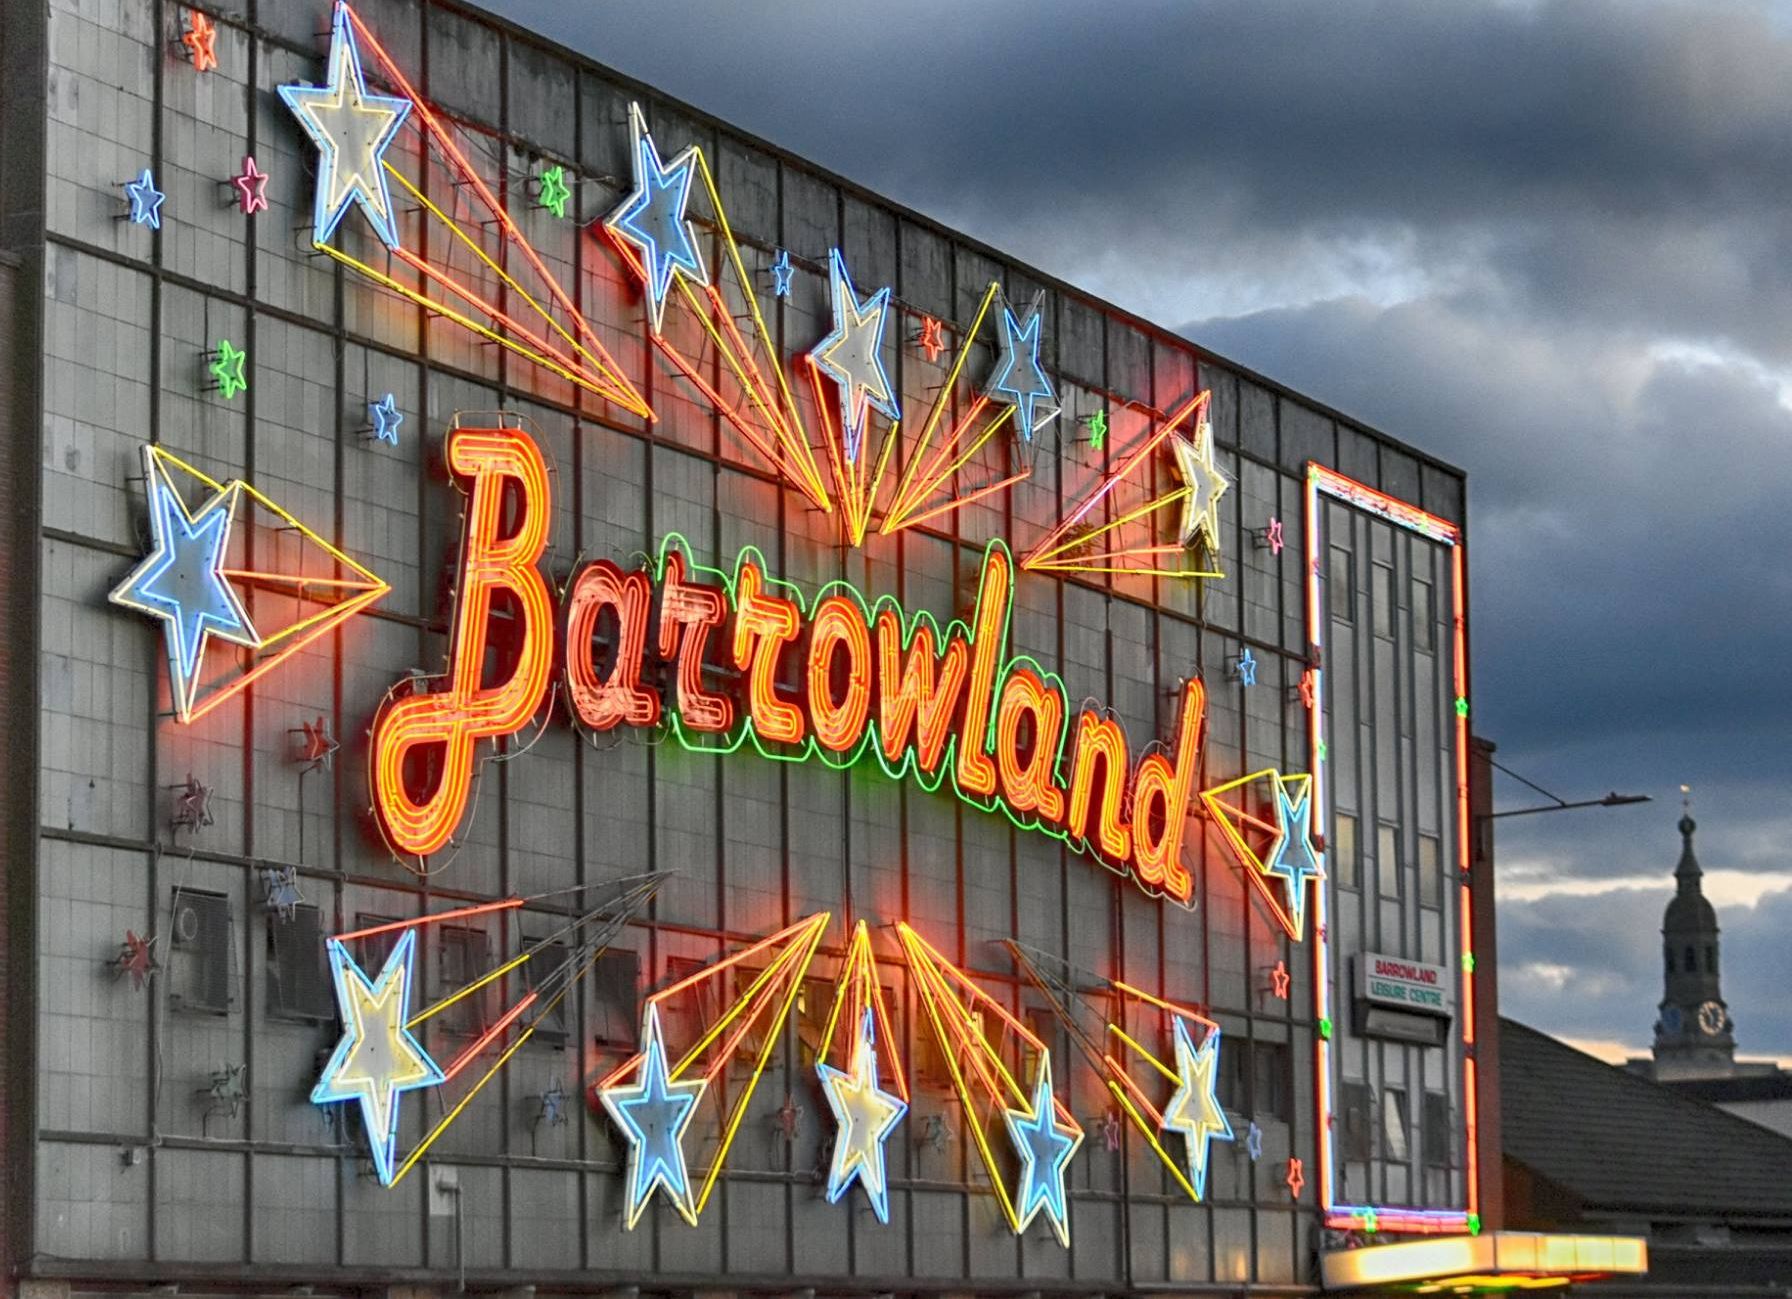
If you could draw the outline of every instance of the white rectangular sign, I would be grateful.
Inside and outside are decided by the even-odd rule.
[[[1404,958],[1364,952],[1357,957],[1360,993],[1371,1004],[1447,1018],[1452,1012],[1454,997],[1449,985],[1447,967],[1420,963]]]

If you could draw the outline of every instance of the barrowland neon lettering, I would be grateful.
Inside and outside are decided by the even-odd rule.
[[[830,582],[812,596],[767,574],[760,551],[741,550],[731,573],[696,562],[684,537],[668,535],[648,568],[627,574],[608,560],[588,561],[573,574],[556,618],[547,607],[539,564],[553,502],[540,451],[521,430],[456,428],[450,431],[446,459],[469,497],[444,687],[387,701],[375,720],[369,753],[375,820],[395,853],[424,856],[445,847],[467,814],[478,738],[497,741],[527,726],[549,694],[548,654],[558,645],[558,673],[575,726],[590,732],[662,725],[690,751],[732,753],[748,745],[772,761],[819,761],[835,770],[872,760],[893,780],[911,779],[931,793],[947,784],[970,805],[1066,843],[1135,880],[1146,893],[1190,904],[1194,880],[1181,856],[1202,748],[1206,693],[1199,678],[1184,684],[1173,745],[1151,744],[1133,762],[1124,732],[1114,717],[1086,708],[1072,718],[1063,681],[1028,656],[1007,654],[1016,561],[1000,540],[984,551],[974,615],[942,627],[928,612],[906,612],[891,595],[870,602],[848,582]],[[511,592],[502,684],[487,685],[482,668],[492,635],[493,594]]]

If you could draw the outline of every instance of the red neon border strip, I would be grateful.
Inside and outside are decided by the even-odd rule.
[[[1474,970],[1462,968],[1461,1025],[1466,1153],[1466,1211],[1341,1204],[1335,1200],[1330,1040],[1320,1037],[1315,1054],[1319,1127],[1317,1136],[1320,1204],[1325,1227],[1349,1230],[1373,1223],[1376,1230],[1423,1234],[1479,1232],[1479,1142],[1476,1095]],[[1313,462],[1308,462],[1305,519],[1307,622],[1309,645],[1323,652],[1324,632],[1320,604],[1319,502],[1322,494],[1359,508],[1452,549],[1453,642],[1453,682],[1456,699],[1467,698],[1467,668],[1464,560],[1461,529],[1455,524]],[[1456,786],[1459,871],[1465,872],[1459,890],[1459,926],[1462,953],[1472,953],[1472,891],[1466,877],[1470,846],[1467,718],[1459,709],[1455,718]],[[1315,666],[1309,716],[1310,765],[1316,811],[1327,815],[1325,763],[1319,757],[1324,738],[1325,671]],[[1327,889],[1317,889],[1313,954],[1315,1015],[1330,1020],[1329,949]]]

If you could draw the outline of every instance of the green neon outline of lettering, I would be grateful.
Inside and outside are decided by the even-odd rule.
[[[758,755],[772,761],[795,763],[815,759],[834,771],[858,766],[869,750],[885,777],[893,781],[912,780],[926,793],[938,793],[951,772],[951,792],[967,805],[988,814],[1001,813],[1014,827],[1054,839],[1132,882],[1148,896],[1193,910],[1194,896],[1185,903],[1159,888],[1147,885],[1131,863],[1115,864],[1087,839],[1073,837],[1068,830],[1011,808],[999,792],[987,799],[960,789],[956,776],[957,728],[947,737],[936,773],[922,771],[912,739],[894,764],[885,757],[875,707],[870,710],[862,738],[850,749],[838,754],[823,747],[811,731],[795,746],[763,742],[754,728],[749,706],[736,708],[737,720],[732,734],[686,730],[678,711],[676,687],[663,692],[662,722],[687,752],[726,755],[736,754],[749,739]],[[647,569],[655,589],[663,589],[668,559],[675,548],[685,558],[687,583],[697,581],[699,573],[715,580],[702,583],[722,588],[729,618],[739,611],[736,596],[741,568],[750,561],[760,570],[767,591],[774,589],[797,606],[800,621],[807,623],[812,608],[831,595],[843,594],[857,606],[875,640],[876,617],[887,607],[895,614],[901,633],[901,651],[905,661],[916,633],[924,623],[933,631],[936,649],[943,650],[953,635],[962,635],[974,655],[973,626],[956,617],[942,629],[930,611],[907,611],[894,595],[884,594],[868,606],[862,593],[845,579],[831,579],[808,598],[797,584],[771,576],[762,550],[749,544],[737,553],[733,573],[699,561],[682,533],[667,532]],[[1051,779],[1068,800],[1071,791],[1063,779],[1063,761],[1071,730],[1072,712],[1064,681],[1029,655],[1004,657],[994,677],[983,748],[993,752],[1001,695],[1015,669],[1030,668],[1063,704]],[[979,603],[991,553],[1000,550],[1009,562],[1010,580],[1000,624],[997,655],[1005,654],[1012,622],[1016,565],[1008,546],[998,538],[987,543],[979,570]],[[1127,794],[1140,760],[1164,742],[1156,739],[1135,754],[1127,737]]]

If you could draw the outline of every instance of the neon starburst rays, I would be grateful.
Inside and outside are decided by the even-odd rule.
[[[1091,976],[1108,995],[1101,1009],[1086,993],[1087,978],[1061,961],[1008,940],[1004,943],[1025,976],[1046,998],[1071,1039],[1108,1088],[1120,1110],[1189,1198],[1198,1202],[1205,1197],[1211,1140],[1231,1140],[1234,1133],[1216,1095],[1220,1034],[1218,1025],[1192,1008],[1164,1000],[1124,982]],[[1125,1027],[1127,1007],[1140,1005],[1168,1025],[1170,1059],[1160,1058]],[[1134,1076],[1129,1062],[1137,1062],[1174,1089],[1160,1110]],[[1199,1047],[1194,1046],[1196,1028],[1201,1034]]]
[[[367,88],[355,27],[346,4],[338,3],[334,11],[325,85],[291,84],[279,86],[277,91],[320,152],[314,200],[313,241],[319,245],[328,243],[351,205],[358,205],[383,243],[394,249],[400,244],[397,223],[385,171],[385,153],[413,108],[413,98],[371,94]]]
[[[1050,1048],[1011,1012],[949,962],[910,926],[899,921],[895,929],[973,1138],[1000,1205],[1014,1232],[1019,1235],[1043,1211],[1060,1243],[1069,1247],[1069,1214],[1064,1182],[1065,1169],[1084,1138],[1084,1131],[1052,1089]],[[1022,1086],[1002,1055],[1009,1043],[1038,1061],[1032,1088]],[[1019,1166],[1012,1188],[996,1152],[995,1135],[1003,1135]],[[997,1111],[1004,1117],[1000,1130],[992,1122]]]
[[[838,1202],[856,1181],[862,1188],[881,1223],[889,1220],[885,1143],[908,1110],[908,1092],[872,954],[867,923],[861,919],[856,926],[837,980],[834,1002],[816,1054],[816,1070],[838,1129],[830,1165],[827,1195],[830,1202]],[[830,1066],[837,1031],[845,1024],[847,1069]],[[879,1079],[886,1072],[895,1090],[885,1092]]]
[[[157,618],[163,625],[169,668],[170,696],[175,715],[183,723],[198,719],[337,625],[387,594],[389,585],[329,543],[259,491],[239,480],[221,484],[160,447],[146,446],[142,450],[150,519],[151,551],[109,595],[111,602]],[[238,524],[257,520],[257,567],[242,567],[243,548],[235,543]],[[253,658],[226,670],[208,650],[216,640],[251,651]],[[252,620],[246,595],[259,591],[267,601]],[[185,503],[192,495],[203,495],[205,503],[194,511]]]
[[[779,1041],[831,916],[821,911],[652,994],[644,1008],[642,1050],[592,1087],[592,1097],[611,1115],[631,1149],[624,1212],[625,1227],[634,1228],[655,1192],[661,1190],[686,1222],[695,1225],[709,1199],[760,1078]],[[731,1005],[688,1048],[665,1040],[662,1012],[671,1001],[699,989],[726,988],[735,970],[763,958],[766,962]],[[684,1132],[694,1121],[697,1100],[716,1099],[719,1109],[715,1152],[707,1168],[695,1180],[685,1164]],[[716,1082],[744,1049],[752,1054],[751,1072],[744,1085]]]
[[[1019,561],[1024,570],[1045,572],[1154,573],[1163,576],[1216,578],[1224,575],[1211,565],[1217,546],[1198,559],[1188,549],[1186,535],[1188,502],[1195,489],[1185,480],[1168,491],[1154,494],[1150,481],[1150,462],[1166,441],[1174,440],[1180,465],[1183,430],[1193,424],[1197,430],[1195,443],[1207,446],[1206,459],[1211,462],[1211,428],[1206,419],[1212,396],[1205,389],[1160,419]],[[1166,540],[1157,535],[1167,511],[1182,504],[1184,532]],[[1205,489],[1204,509],[1216,509],[1219,492],[1209,484]]]
[[[469,158],[449,127],[428,107],[353,8],[338,0],[332,36],[329,85],[280,87],[320,152],[315,248],[372,281],[639,418],[652,419],[651,408],[601,342],[596,331]],[[364,91],[363,50],[382,79],[399,93],[383,98],[406,106],[391,134],[408,123],[419,135],[421,170],[411,177],[393,163],[390,137],[375,144],[360,140],[364,152],[377,153],[378,169],[369,176],[363,164],[346,180],[334,179],[347,149],[324,144],[314,127],[318,100],[342,76]],[[360,201],[393,261],[380,269],[336,245],[342,211]],[[415,205],[421,220],[443,228],[447,238],[429,241],[436,254],[427,260],[403,244],[398,234],[393,198]],[[442,202],[430,199],[424,173],[432,165],[443,171]]]
[[[1270,767],[1201,792],[1201,797],[1233,853],[1283,929],[1297,942],[1305,937],[1309,886],[1324,878],[1323,862],[1312,838],[1312,777],[1305,774],[1285,775]],[[1243,791],[1255,786],[1267,787],[1270,820],[1246,803]]]
[[[825,513],[835,509],[774,339],[761,310],[754,282],[728,221],[707,157],[699,145],[680,152],[669,167],[661,162],[638,105],[631,105],[631,125],[640,130],[636,145],[637,193],[607,221],[594,224],[643,288],[648,302],[651,340],[663,357],[753,451]],[[715,272],[698,242],[689,209],[692,192],[708,204],[717,254]],[[694,322],[695,332],[680,326]]]

